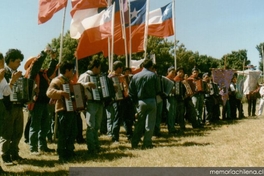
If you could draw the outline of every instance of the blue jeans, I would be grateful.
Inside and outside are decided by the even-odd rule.
[[[143,147],[148,147],[152,146],[152,139],[151,139],[153,134],[156,121],[156,111],[157,109],[156,100],[155,98],[151,98],[149,99],[139,100],[138,103],[137,114],[138,112],[138,117],[137,121],[135,125],[135,128],[132,139],[132,146],[133,148],[138,146],[138,144],[143,133],[144,137],[143,142]]]
[[[29,140],[30,150],[31,152],[35,152],[38,151],[38,148],[45,150],[47,147],[46,136],[47,138],[47,133],[50,127],[50,122],[48,110],[48,104],[40,103],[35,103],[33,110],[29,112],[31,117],[30,129],[29,134]]]
[[[200,93],[198,93],[194,95],[193,94],[192,101],[197,114],[197,119],[199,123],[202,123],[203,122],[202,117],[203,112],[204,98],[204,94]]]
[[[64,158],[71,157],[73,153],[74,149],[74,144],[77,133],[77,122],[75,112],[60,111],[57,113],[58,117],[58,137],[57,150],[59,157],[60,158]]]
[[[87,146],[89,151],[92,152],[100,147],[99,142],[98,134],[98,130],[100,129],[103,113],[103,104],[99,102],[88,102],[86,113],[86,119],[87,127],[86,136]]]

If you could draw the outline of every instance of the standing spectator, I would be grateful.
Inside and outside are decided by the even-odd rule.
[[[23,102],[16,101],[14,102],[10,101],[10,96],[4,96],[4,103],[8,114],[4,120],[2,127],[3,127],[2,132],[2,134],[0,140],[0,146],[2,155],[3,163],[6,165],[19,164],[17,163],[24,159],[23,158],[19,156],[19,148],[18,146],[23,133],[23,120],[24,122],[23,115]],[[24,57],[20,50],[16,49],[9,49],[6,54],[5,58],[5,62],[7,66],[5,68],[5,78],[8,83],[12,86],[16,83],[14,77],[20,77],[22,76],[22,72],[17,70],[24,58]]]
[[[248,116],[256,116],[255,111],[256,113],[256,106],[257,98],[259,98],[259,93],[260,87],[257,83],[257,85],[256,89],[250,92],[248,93],[250,94],[246,94],[246,96],[248,104]]]
[[[38,57],[32,57],[27,60],[24,66],[25,71],[26,69],[27,78],[30,79],[35,80],[36,86],[37,84],[35,95],[34,102],[28,105],[29,112],[30,116],[29,141],[30,151],[31,155],[40,155],[39,151],[44,152],[51,152],[56,151],[48,148],[46,139],[47,135],[49,129],[51,124],[50,125],[51,120],[49,115],[48,108],[50,99],[47,97],[46,92],[50,83],[50,78],[53,74],[56,69],[57,62],[56,60],[56,54],[49,50],[51,49],[47,49],[41,53]],[[41,69],[42,65],[45,60],[47,53],[50,53],[51,57],[52,58],[48,69]]]
[[[143,144],[142,148],[152,148],[152,137],[156,120],[156,111],[157,105],[156,107],[157,84],[157,75],[151,71],[153,64],[152,60],[146,59],[143,63],[143,70],[133,76],[129,86],[129,94],[137,108],[137,120],[134,131],[131,143],[133,148],[137,148],[142,134],[144,134]]]
[[[259,105],[258,116],[261,116],[263,111],[264,103],[264,86],[262,85],[261,84],[259,92],[260,96],[260,101]]]
[[[62,62],[60,66],[60,70],[61,74],[52,80],[48,88],[47,92],[47,96],[52,99],[56,100],[55,109],[56,114],[57,112],[58,120],[58,135],[57,152],[59,156],[59,161],[62,162],[66,162],[71,159],[75,156],[74,149],[74,144],[77,133],[77,127],[76,116],[75,112],[69,111],[66,110],[66,108],[65,99],[69,100],[70,96],[69,93],[63,90],[63,84],[70,84],[70,80],[71,80],[74,74],[74,64],[67,61],[63,62]]]
[[[92,82],[91,81],[91,76],[98,77],[101,72],[101,63],[99,59],[98,58],[94,58],[90,63],[88,67],[88,71],[87,71],[79,76],[78,82],[82,84],[85,88],[85,93],[88,99],[88,101],[86,109],[86,120],[87,124],[86,139],[88,149],[88,153],[93,154],[98,153],[100,150],[98,132],[99,128],[100,130],[103,113],[104,108],[103,107],[103,102],[102,100],[98,101],[94,100],[92,96],[92,89],[96,89],[96,83]]]

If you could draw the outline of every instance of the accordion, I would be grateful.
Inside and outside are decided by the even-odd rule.
[[[34,91],[35,82],[34,80],[22,77],[20,77],[16,82],[12,88],[12,93],[10,95],[10,101],[15,102],[20,102],[24,103],[28,102],[33,101]]]
[[[128,75],[120,75],[122,76],[117,76],[111,77],[112,80],[114,84],[115,85],[117,86],[117,90],[116,90],[117,92],[115,94],[115,99],[118,100],[123,100],[123,99],[128,97],[129,95],[129,84],[130,80]]]
[[[194,95],[193,94],[193,92],[190,85],[189,85],[188,81],[184,80],[182,82],[186,89],[186,97]]]
[[[80,84],[63,84],[63,90],[70,94],[70,99],[65,99],[65,104],[67,112],[68,111],[80,111],[85,109],[85,98],[84,89],[82,85]]]
[[[126,99],[129,95],[129,85],[131,77],[128,75],[123,75],[119,77],[119,80],[122,86],[121,87],[123,90],[123,95]]]
[[[174,81],[172,81],[164,76],[158,76],[158,80],[157,78],[158,82],[157,81],[158,88],[158,92],[164,93],[167,97],[171,92],[172,90],[174,85]]]
[[[183,94],[183,90],[182,83],[180,81],[178,82],[179,81],[175,82],[175,90],[174,94],[179,96]]]
[[[89,81],[94,83],[96,87],[95,89],[91,89],[92,95],[92,99],[96,101],[100,101],[113,98],[112,97],[112,93],[114,92],[113,88],[113,84],[112,87],[108,77],[106,75],[96,76],[91,76],[90,74],[89,79]]]
[[[121,83],[122,80],[119,79],[119,76],[115,76],[111,77],[111,78],[115,86],[117,86],[117,89],[115,95],[115,99],[118,100],[123,100],[124,99],[123,94],[123,85]]]
[[[195,81],[196,88],[196,92],[206,92],[207,90],[207,83],[204,82],[200,79]]]

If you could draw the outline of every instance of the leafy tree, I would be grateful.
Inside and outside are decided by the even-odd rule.
[[[260,44],[256,46],[256,48],[259,52],[260,61],[259,62],[259,70],[263,70],[263,61],[262,57],[263,59],[262,47],[264,50],[264,43],[260,43]]]
[[[223,56],[221,60],[221,67],[224,68],[228,68],[237,70],[241,70],[245,69],[242,67],[250,64],[250,60],[247,60],[247,50],[243,49],[245,50],[233,51],[230,53]]]

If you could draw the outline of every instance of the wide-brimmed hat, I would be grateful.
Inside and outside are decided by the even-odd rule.
[[[36,57],[32,57],[34,56],[30,57],[29,57],[26,62],[24,66],[24,69],[27,70],[27,69],[31,64],[34,59],[36,59]]]

